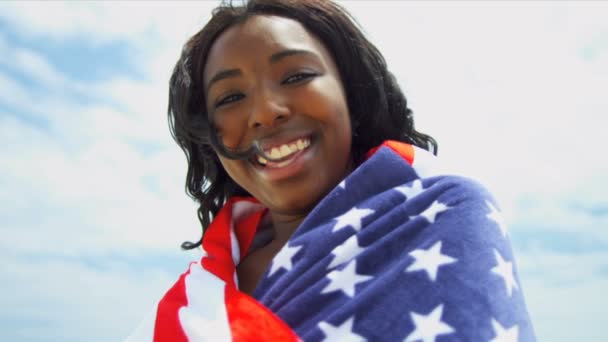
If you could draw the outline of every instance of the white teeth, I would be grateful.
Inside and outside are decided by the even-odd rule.
[[[264,153],[268,156],[273,159],[279,159],[284,158],[299,151],[303,150],[310,146],[310,139],[297,139],[299,140],[290,143],[275,147],[269,150],[265,150]],[[268,163],[268,160],[263,157],[258,155],[257,159],[260,164],[265,165]],[[288,164],[286,160],[275,164],[274,167],[282,167]]]
[[[277,159],[282,158],[282,154],[278,148],[274,147],[271,151],[269,156],[273,159]]]
[[[268,160],[263,157],[258,155],[257,158],[259,163],[263,165],[266,165],[268,161]]]
[[[297,148],[300,150],[304,149],[305,148],[304,143],[302,140],[303,139],[298,139],[296,143],[297,144]]]
[[[282,157],[286,156],[292,153],[292,152],[288,145],[283,145],[280,147],[281,157]]]

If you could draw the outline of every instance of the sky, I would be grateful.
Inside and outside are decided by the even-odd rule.
[[[115,341],[124,339],[192,261],[201,257],[199,251],[183,252],[178,247],[183,240],[197,240],[200,232],[195,203],[184,194],[186,159],[169,134],[166,115],[169,76],[185,41],[203,26],[217,2],[0,2],[0,282],[0,341]],[[439,143],[439,156],[462,174],[479,180],[494,193],[502,208],[516,256],[521,283],[539,341],[606,341],[608,270],[608,158],[601,146],[608,146],[605,131],[608,124],[608,2],[477,2],[382,2],[348,1],[344,3],[386,58],[390,70],[396,75],[414,112],[417,129],[433,136]]]

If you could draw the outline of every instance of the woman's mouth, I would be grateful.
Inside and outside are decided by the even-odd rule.
[[[274,141],[266,140],[267,144],[262,146],[264,156],[257,154],[252,157],[250,161],[256,172],[264,181],[275,182],[286,180],[301,176],[303,173],[310,172],[312,167],[314,158],[317,154],[318,138],[314,133],[309,132],[302,134],[294,134],[289,137],[275,138]]]
[[[273,162],[257,154],[256,158],[257,162],[262,166],[270,168],[280,168],[285,167],[292,163],[301,152],[309,148],[311,144],[311,140],[308,136],[307,138],[299,138],[290,142],[264,150],[265,155],[273,159]]]

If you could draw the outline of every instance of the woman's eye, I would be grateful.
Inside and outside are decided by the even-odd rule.
[[[317,75],[313,73],[297,73],[286,78],[282,83],[283,84],[291,84],[299,82],[313,77]]]
[[[216,102],[215,106],[216,108],[221,106],[229,104],[237,101],[243,98],[245,96],[242,94],[231,94],[222,98],[218,101]]]

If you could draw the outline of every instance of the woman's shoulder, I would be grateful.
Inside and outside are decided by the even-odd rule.
[[[368,161],[374,157],[378,159],[387,158],[392,158],[398,160],[404,166],[402,170],[397,170],[399,174],[407,173],[406,177],[400,177],[399,182],[405,186],[410,185],[416,182],[420,182],[424,185],[423,190],[431,187],[435,190],[449,191],[450,195],[456,195],[470,199],[474,198],[495,201],[488,188],[478,180],[470,176],[464,174],[457,166],[434,154],[417,146],[402,142],[387,140],[382,144],[370,150],[366,156]],[[387,175],[392,175],[391,170],[388,170],[390,163],[384,162],[380,162],[385,164],[383,170]],[[403,172],[405,170],[414,172]]]
[[[371,151],[367,160],[371,164],[375,163],[376,167],[368,166],[368,170],[375,169],[377,174],[382,173],[383,177],[376,181],[387,198],[391,198],[411,218],[419,216],[430,218],[430,226],[424,234],[436,232],[450,239],[459,238],[452,236],[459,231],[468,231],[471,238],[475,235],[480,239],[486,240],[495,234],[488,234],[494,232],[492,227],[498,225],[500,235],[507,230],[501,218],[500,208],[495,198],[485,185],[473,178],[462,174],[457,168],[423,149],[412,145],[400,142],[388,141]],[[436,229],[437,225],[449,225],[449,230]]]

